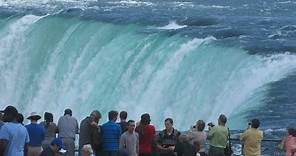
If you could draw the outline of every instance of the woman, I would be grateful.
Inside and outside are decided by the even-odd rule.
[[[137,126],[135,130],[139,135],[139,156],[152,156],[152,146],[154,142],[155,134],[155,127],[152,125],[150,125],[150,115],[146,113],[141,116],[141,120],[139,125]]]
[[[286,153],[285,156],[296,156],[296,130],[293,128],[288,128],[288,136],[283,139],[281,144],[283,149]]]

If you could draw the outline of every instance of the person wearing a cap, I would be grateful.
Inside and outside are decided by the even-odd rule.
[[[26,153],[29,141],[29,136],[27,131],[25,127],[19,123],[17,122],[17,118],[18,112],[16,108],[12,106],[7,106],[4,111],[4,122],[6,122],[2,127],[0,130],[0,155],[3,156],[23,156],[28,154]]]
[[[57,138],[53,139],[48,147],[43,150],[41,154],[38,156],[56,156],[60,154],[66,153],[66,149],[65,151],[64,146],[61,139]]]
[[[64,116],[60,117],[58,121],[58,137],[62,140],[64,145],[65,145],[65,148],[67,151],[66,155],[69,156],[74,156],[75,154],[75,137],[79,130],[78,125],[76,118],[72,117],[72,110],[70,109],[66,109],[64,112]]]
[[[40,118],[41,120],[41,116],[36,113],[37,112],[32,112],[30,116],[26,118],[28,119],[32,122],[24,127],[26,127],[30,137],[30,140],[28,150],[28,155],[31,156],[40,156],[38,155],[42,152],[42,148],[41,146],[43,141],[45,137],[45,132],[44,127],[37,123],[37,122]]]
[[[155,127],[149,123],[151,122],[150,117],[151,116],[147,113],[144,113],[146,114],[141,115],[141,119],[140,124],[136,127],[135,131],[139,134],[139,156],[152,156],[152,146],[154,141],[155,135]]]

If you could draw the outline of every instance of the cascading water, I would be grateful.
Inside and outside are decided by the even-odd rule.
[[[147,33],[142,30],[149,29],[142,25],[130,24],[123,25],[89,20],[84,20],[74,17],[23,15],[0,17],[0,103],[1,109],[8,104],[16,105],[25,115],[34,110],[40,113],[47,111],[53,112],[56,117],[62,114],[63,110],[68,107],[72,108],[75,116],[80,119],[89,114],[92,109],[99,109],[105,116],[110,109],[121,110],[128,110],[130,119],[138,119],[141,113],[147,112],[151,114],[153,123],[161,129],[164,117],[174,117],[177,128],[185,130],[198,119],[203,119],[207,121],[214,121],[221,112],[230,117],[230,126],[237,129],[244,127],[245,114],[249,108],[263,106],[262,100],[266,98],[270,83],[278,81],[296,70],[296,56],[289,53],[275,54],[266,56],[258,55],[251,55],[239,48],[224,47],[215,43],[215,37],[193,38],[176,34],[170,35],[160,32]]]

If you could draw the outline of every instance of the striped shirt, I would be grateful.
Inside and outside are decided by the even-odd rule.
[[[103,147],[103,151],[118,151],[119,149],[119,142],[121,134],[121,129],[120,125],[116,124],[115,122],[109,121],[108,122],[102,125],[102,129]]]

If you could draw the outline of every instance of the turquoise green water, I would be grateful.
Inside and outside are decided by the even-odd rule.
[[[89,114],[92,109],[99,109],[105,116],[110,109],[121,110],[127,110],[130,118],[138,120],[141,113],[147,112],[152,115],[152,122],[160,128],[165,117],[174,117],[177,128],[185,130],[198,119],[215,122],[218,115],[224,113],[231,118],[230,125],[234,128],[243,127],[242,121],[247,110],[251,108],[261,106],[269,83],[279,80],[289,73],[296,66],[295,57],[288,54],[280,54],[269,57],[262,57],[248,54],[241,49],[223,47],[214,45],[215,38],[211,37],[202,39],[183,37],[177,35],[169,36],[163,33],[149,33],[143,31],[151,28],[139,25],[117,25],[88,20],[53,16],[46,16],[42,17],[30,15],[18,17],[0,17],[0,107],[10,104],[16,105],[26,115],[33,110],[41,114],[45,111],[52,111],[56,117],[62,115],[63,110],[68,107],[72,108],[74,116],[80,119]]]

